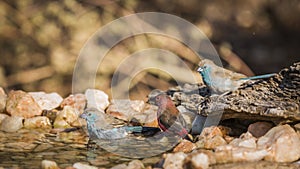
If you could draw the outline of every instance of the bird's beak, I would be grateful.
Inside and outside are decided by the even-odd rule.
[[[203,70],[202,66],[201,68],[200,66],[197,70],[198,72],[202,72]]]
[[[78,117],[85,119],[87,118],[87,115],[84,113],[82,114]]]

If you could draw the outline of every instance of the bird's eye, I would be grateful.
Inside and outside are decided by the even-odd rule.
[[[88,116],[91,116],[93,114],[89,113],[88,112]]]
[[[203,69],[206,69],[208,67],[205,65],[204,64]]]

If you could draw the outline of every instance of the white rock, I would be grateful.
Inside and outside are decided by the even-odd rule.
[[[30,94],[38,105],[40,106],[42,110],[51,110],[57,108],[63,100],[63,99],[59,94],[55,93],[36,92],[35,92],[31,92],[27,93]]]
[[[209,163],[210,161],[208,155],[204,153],[201,153],[197,154],[193,156],[192,155],[191,162],[194,168],[201,169],[207,169],[209,167]]]
[[[221,163],[240,162],[249,162],[262,160],[268,153],[267,150],[263,149],[259,149],[242,147],[236,147],[232,145],[227,145],[223,146],[220,146],[215,149],[215,156],[217,163]]]
[[[102,91],[101,90],[93,89],[87,89],[85,92],[85,96],[87,100],[87,108],[95,108],[101,111],[105,110],[109,104],[108,95]]]
[[[130,162],[126,168],[127,169],[141,169],[145,168],[143,163],[139,160],[134,160]]]
[[[87,164],[83,164],[83,163],[78,162],[74,164],[73,163],[73,167],[77,169],[99,169],[97,167],[91,166]]]
[[[270,130],[263,136],[258,140],[257,144],[259,149],[264,149],[268,150],[268,154],[265,158],[265,160],[279,162],[292,162],[298,160],[300,157],[300,139],[294,129],[288,125],[280,125],[275,127]]]
[[[23,126],[23,119],[25,118],[18,116],[9,116],[4,119],[3,120],[0,127],[0,130],[7,132],[14,132],[22,128]]]
[[[184,159],[185,159],[187,155],[186,154],[182,152],[177,152],[179,153],[167,154],[165,160],[165,161],[163,165],[163,168],[170,169],[183,169]]]
[[[256,149],[257,145],[256,143],[257,139],[251,135],[252,134],[248,132],[243,134],[240,137],[240,138],[233,139],[229,144],[232,145],[239,147],[252,148]]]
[[[24,127],[29,129],[32,128],[50,128],[51,126],[50,119],[49,121],[48,117],[42,116],[38,116],[36,117],[25,119],[24,123]]]
[[[41,165],[42,169],[59,169],[59,168],[56,163],[56,162],[48,160],[43,160],[41,163]]]
[[[6,106],[7,95],[6,94],[2,87],[0,87],[0,113],[4,111]]]
[[[54,127],[57,128],[63,128],[70,127],[71,123],[75,122],[78,118],[79,116],[79,111],[73,107],[69,106],[65,106],[62,111],[58,112],[58,113],[54,122]]]
[[[6,114],[4,114],[0,113],[0,125],[2,121],[7,117],[10,117]]]

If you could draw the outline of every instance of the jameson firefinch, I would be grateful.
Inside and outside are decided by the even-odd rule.
[[[186,123],[184,119],[170,98],[165,94],[160,94],[155,97],[155,102],[158,107],[157,116],[158,123],[161,130],[174,133],[178,135],[183,138],[184,137],[188,134],[188,132],[186,128]]]

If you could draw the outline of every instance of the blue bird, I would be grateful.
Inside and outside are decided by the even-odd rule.
[[[89,135],[90,138],[99,139],[121,139],[127,137],[129,133],[144,134],[145,136],[150,135],[156,133],[160,129],[151,127],[133,126],[126,126],[114,128],[110,123],[112,123],[113,119],[113,118],[98,110],[96,109],[90,108],[84,111],[84,113],[79,116],[84,119],[85,119],[87,123],[87,127]]]
[[[257,79],[268,78],[272,77],[276,75],[275,73],[256,76],[250,77],[246,77],[245,75],[228,70],[218,66],[214,64],[211,60],[205,59],[199,63],[200,66],[197,71],[200,73],[205,84],[213,91],[217,93],[224,93],[224,92],[236,90],[242,83],[244,83],[249,80],[253,80]]]

